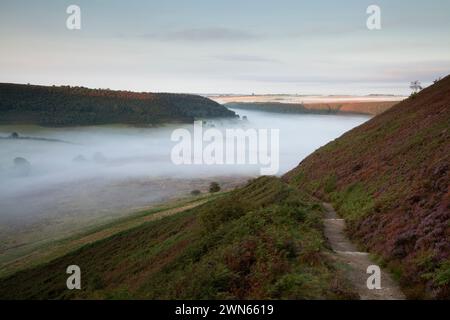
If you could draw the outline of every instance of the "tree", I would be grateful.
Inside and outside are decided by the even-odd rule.
[[[442,77],[440,77],[436,79],[432,82],[435,84],[441,80],[442,80]]]
[[[191,191],[191,195],[196,196],[197,196],[201,194],[201,191],[196,189],[196,190]]]
[[[26,159],[21,157],[16,157],[13,162],[14,162],[14,170],[17,176],[27,176],[30,174],[31,170],[31,166],[30,162]]]
[[[409,88],[413,90],[413,94],[418,92],[423,89],[421,85],[421,82],[418,80],[411,82],[410,86],[411,87]]]
[[[211,193],[215,193],[220,191],[221,189],[220,185],[216,182],[211,182],[209,189],[210,194]]]

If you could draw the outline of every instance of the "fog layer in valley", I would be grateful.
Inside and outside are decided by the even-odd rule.
[[[6,255],[10,249],[70,234],[87,226],[119,216],[159,202],[187,195],[196,188],[206,193],[210,181],[218,181],[225,187],[233,187],[260,173],[259,165],[174,165],[171,160],[171,150],[177,143],[170,140],[173,130],[182,127],[192,130],[192,125],[166,126],[158,128],[138,128],[118,125],[108,126],[65,128],[42,128],[34,126],[0,126],[0,137],[6,137],[16,132],[22,137],[35,137],[60,140],[56,141],[21,139],[0,139],[0,243],[0,255]],[[242,116],[247,116],[248,120],[208,120],[203,128],[259,128],[280,130],[280,175],[294,167],[311,152],[368,119],[362,116],[288,115],[249,111],[235,110]]]

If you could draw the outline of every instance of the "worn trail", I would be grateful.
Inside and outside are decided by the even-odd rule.
[[[334,257],[336,261],[346,266],[346,277],[354,287],[362,300],[395,300],[406,299],[399,287],[392,278],[388,272],[381,270],[381,289],[374,289],[370,290],[367,286],[367,280],[370,275],[366,273],[369,265],[376,265],[370,259],[368,253],[358,251],[356,247],[345,234],[345,221],[338,217],[333,207],[327,203],[323,203],[326,213],[324,221],[325,231],[325,235],[331,247],[335,254]]]

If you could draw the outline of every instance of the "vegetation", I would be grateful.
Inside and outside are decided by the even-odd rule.
[[[170,122],[190,122],[197,118],[220,117],[234,117],[235,114],[219,104],[209,99],[200,96],[184,94],[156,93],[138,93],[126,91],[116,91],[101,89],[90,89],[82,87],[73,87],[67,86],[57,87],[11,84],[0,84],[0,124],[36,124],[44,126],[65,126],[92,125],[121,123],[139,125],[152,125]]]
[[[151,221],[86,246],[41,266],[19,272],[7,278],[0,279],[0,299],[108,298],[193,299],[292,299],[351,298],[355,297],[343,279],[340,272],[327,257],[321,227],[321,207],[313,202],[310,198],[276,178],[263,177],[252,182],[246,186],[198,207],[165,218],[159,221]],[[82,290],[66,290],[66,267],[73,264],[80,266],[82,273]]]
[[[213,182],[210,184],[209,191],[211,193],[215,193],[220,191],[221,190],[220,186],[217,182]]]
[[[256,110],[271,112],[293,114],[320,114],[324,115],[351,114],[360,114],[377,115],[387,110],[398,102],[392,101],[377,101],[373,102],[343,102],[321,103],[313,103],[309,104],[297,103],[262,102],[232,102],[226,103],[226,106],[233,109]]]
[[[339,110],[333,110],[329,108],[322,110],[316,110],[312,111],[306,108],[304,104],[273,103],[267,102],[231,102],[226,104],[227,107],[234,109],[257,110],[282,113],[304,113],[333,114],[337,114]]]
[[[405,292],[409,298],[450,298],[450,288],[448,280],[450,251],[450,200],[449,195],[450,163],[450,75],[432,86],[417,93],[411,98],[404,101],[318,150],[283,178],[291,184],[333,203],[339,214],[348,220],[350,233],[362,246],[382,259],[398,276]]]
[[[450,164],[450,80],[449,76],[316,151],[281,179],[264,177],[251,181],[244,187],[223,195],[213,194],[214,200],[156,221],[146,221],[80,248],[45,264],[21,271],[0,280],[0,299],[112,298],[189,299],[289,299],[354,298],[353,291],[343,279],[341,272],[328,255],[321,224],[322,210],[312,197],[330,201],[348,222],[350,235],[385,265],[393,271],[409,298],[450,298],[450,200],[449,196]],[[78,264],[82,271],[82,290],[68,291],[65,285],[67,265]],[[220,185],[212,183],[209,191],[220,190]]]

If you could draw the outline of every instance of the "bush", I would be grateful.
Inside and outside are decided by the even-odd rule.
[[[248,211],[249,207],[246,203],[236,198],[232,197],[233,198],[218,199],[214,206],[215,207],[209,207],[208,209],[201,213],[201,220],[205,230],[209,232],[215,230],[223,224],[230,221],[238,218],[244,215]]]
[[[448,260],[441,264],[441,265],[437,270],[436,275],[435,273],[434,281],[440,286],[450,285],[450,260]]]
[[[216,182],[211,182],[209,189],[210,194],[211,193],[215,193],[220,191],[221,189],[220,185]]]
[[[201,191],[196,189],[197,190],[192,190],[191,193],[191,195],[196,196],[200,195],[201,193]]]
[[[366,190],[363,185],[356,183],[351,185],[343,191],[337,192],[332,193],[332,199],[336,209],[342,214],[344,218],[348,219],[349,221],[353,221],[364,216],[365,215],[370,213],[374,208],[374,201],[372,197]]]

